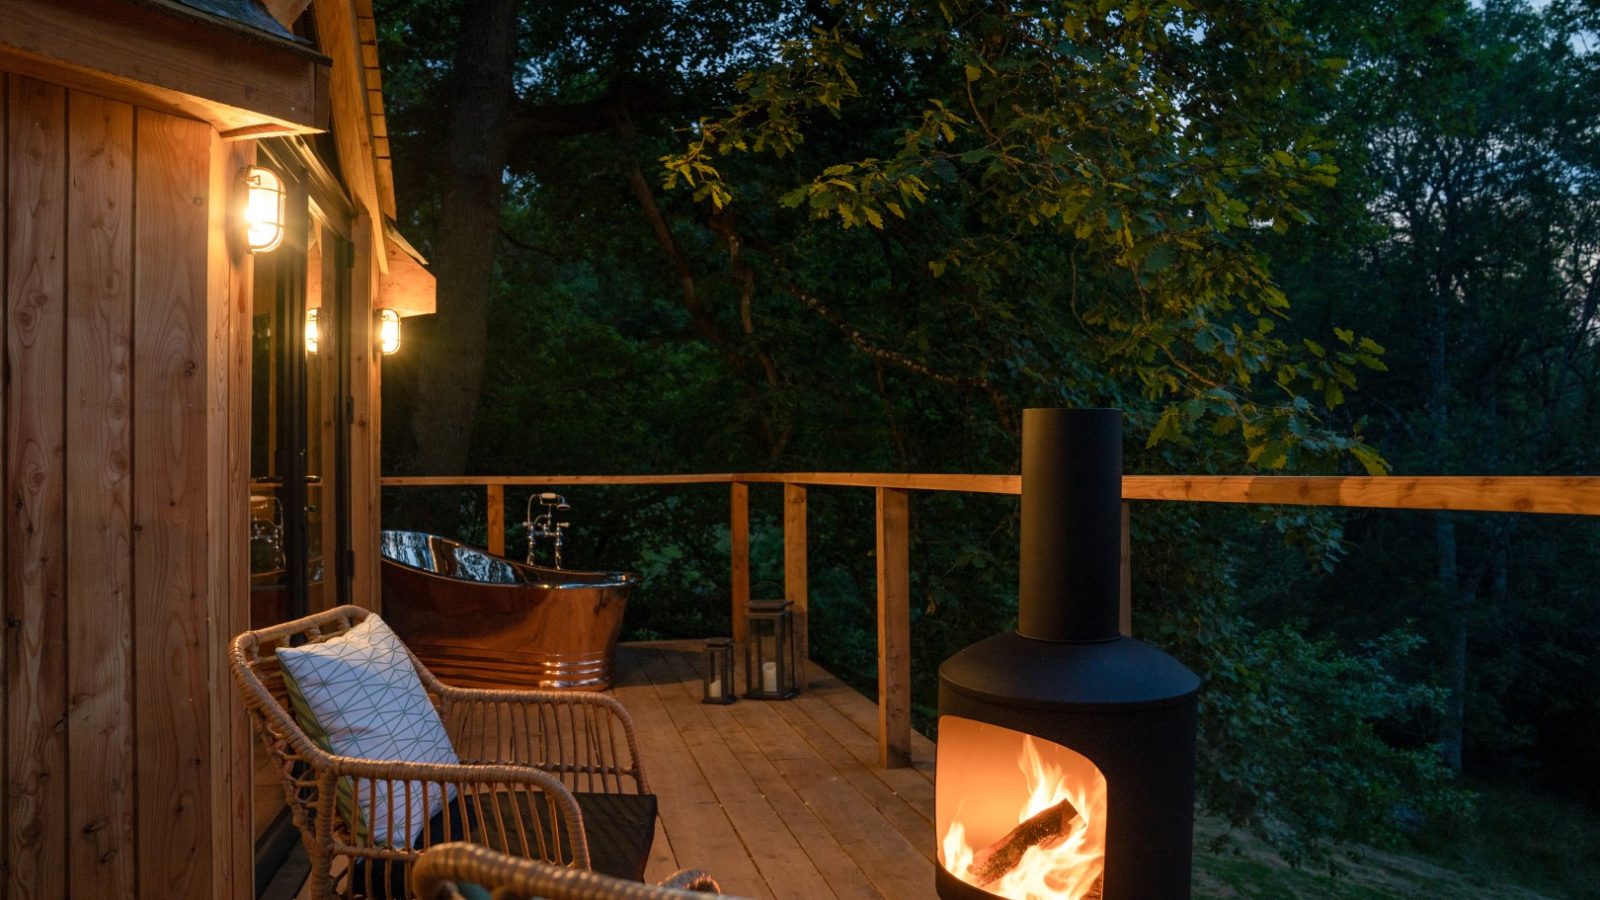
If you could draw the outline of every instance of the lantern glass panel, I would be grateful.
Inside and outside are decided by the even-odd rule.
[[[732,640],[728,638],[714,638],[706,640],[703,692],[703,702],[711,704],[727,704],[736,700],[733,678],[733,653]]]
[[[753,600],[749,605],[747,637],[745,652],[746,678],[746,696],[761,699],[785,699],[797,693],[797,663],[794,637],[792,603],[784,600]]]

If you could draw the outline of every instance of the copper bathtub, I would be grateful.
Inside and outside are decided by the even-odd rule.
[[[629,593],[638,579],[634,573],[579,571],[532,566],[491,555],[443,537],[418,532],[386,531],[382,533],[383,617],[415,653],[444,682],[467,687],[604,689],[611,684],[614,654]]]

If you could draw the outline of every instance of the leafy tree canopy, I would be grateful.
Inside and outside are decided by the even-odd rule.
[[[1338,170],[1300,97],[1303,84],[1331,79],[1340,62],[1322,58],[1288,19],[1290,3],[1258,3],[1244,16],[1234,3],[946,3],[836,2],[824,22],[781,46],[777,62],[739,77],[741,96],[724,115],[698,120],[686,151],[664,157],[666,187],[686,186],[720,218],[778,207],[803,210],[813,227],[782,218],[787,240],[743,240],[763,252],[788,292],[825,317],[846,303],[905,308],[909,292],[949,299],[942,322],[900,321],[905,332],[959,334],[969,362],[950,379],[1032,403],[1111,402],[1147,409],[1148,442],[1190,444],[1196,426],[1235,436],[1245,461],[1274,469],[1349,452],[1371,473],[1384,470],[1382,459],[1356,435],[1326,428],[1318,413],[1340,406],[1359,369],[1383,370],[1381,346],[1348,330],[1292,342],[1277,333],[1290,302],[1273,281],[1257,237],[1309,221],[1300,198],[1333,183]],[[805,261],[829,224],[876,233],[854,243],[881,257],[873,268],[888,276],[879,290],[830,287],[830,271]],[[740,167],[741,157],[771,157],[784,163]]]

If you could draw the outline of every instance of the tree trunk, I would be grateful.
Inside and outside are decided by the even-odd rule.
[[[461,26],[452,78],[452,92],[440,221],[431,259],[438,284],[438,312],[418,329],[419,373],[412,424],[417,449],[412,468],[417,475],[461,474],[466,466],[484,373],[489,309],[513,100],[513,77],[518,37],[516,0],[476,0],[461,6]]]

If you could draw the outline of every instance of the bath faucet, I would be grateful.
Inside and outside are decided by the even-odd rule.
[[[551,539],[553,551],[553,568],[562,569],[563,530],[570,527],[570,522],[557,520],[557,515],[569,512],[571,507],[561,495],[551,492],[545,492],[530,496],[525,511],[524,527],[527,531],[527,546],[526,563],[536,566],[535,553],[537,539]],[[535,499],[545,510],[535,518],[531,512]]]

